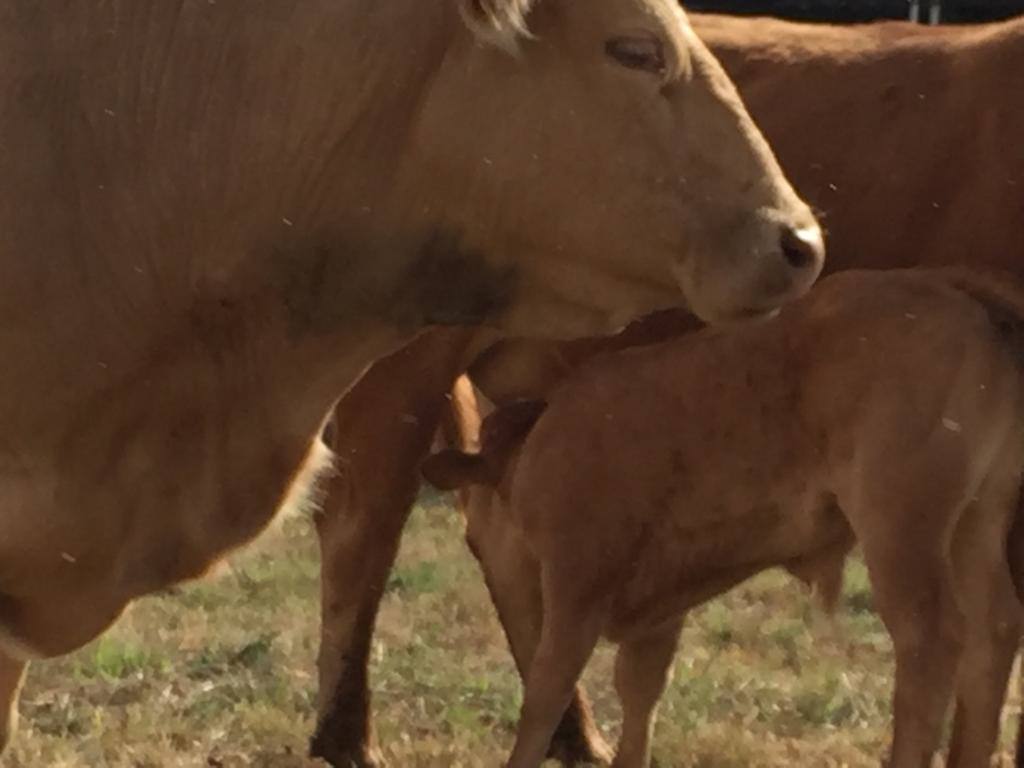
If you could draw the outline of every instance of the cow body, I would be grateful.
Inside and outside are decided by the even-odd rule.
[[[257,535],[290,496],[300,503],[329,457],[316,437],[332,405],[370,364],[434,325],[484,325],[497,332],[563,336],[600,331],[637,312],[676,303],[681,292],[709,320],[763,313],[806,290],[822,266],[821,236],[810,210],[795,196],[720,67],[695,37],[683,12],[669,0],[612,0],[587,14],[563,0],[454,0],[433,4],[355,0],[123,0],[39,3],[0,0],[0,350],[5,361],[0,388],[0,709],[13,700],[25,659],[67,652],[98,635],[131,599],[204,572],[219,556]],[[611,213],[581,202],[580,188],[595,194],[600,179],[624,201]],[[591,156],[622,152],[622,163],[595,166]],[[516,102],[517,125],[493,107]],[[575,115],[576,132],[565,136],[565,114]],[[0,723],[0,748],[10,729]]]
[[[579,674],[600,634],[620,644],[616,681],[624,705],[623,737],[614,766],[642,768],[648,764],[650,723],[685,611],[767,567],[820,561],[850,547],[853,533],[863,546],[879,610],[893,638],[897,661],[892,768],[920,768],[930,763],[952,690],[960,706],[949,764],[958,768],[989,764],[1022,613],[1006,554],[1024,467],[1024,392],[1021,299],[974,278],[911,272],[837,274],[775,322],[731,332],[702,331],[670,342],[610,354],[586,364],[550,393],[547,408],[518,448],[515,430],[486,429],[476,463],[442,452],[423,465],[428,478],[447,488],[473,483],[497,487],[508,524],[520,527],[520,561],[533,563],[532,580],[542,597],[543,613],[530,662],[519,736],[510,766],[538,766]]]

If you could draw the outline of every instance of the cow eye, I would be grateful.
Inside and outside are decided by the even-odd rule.
[[[658,74],[664,73],[666,69],[666,63],[662,41],[654,37],[618,37],[606,41],[605,52],[618,63],[627,68],[640,70]]]

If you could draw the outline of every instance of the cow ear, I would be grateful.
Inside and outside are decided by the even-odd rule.
[[[518,39],[530,36],[526,24],[526,19],[532,0],[456,0],[462,16],[469,27],[482,41],[495,45],[513,53],[518,52]]]
[[[420,471],[425,480],[437,489],[448,491],[457,490],[470,485],[490,485],[489,473],[485,461],[477,454],[470,454],[454,449],[445,449],[429,456],[421,464]]]

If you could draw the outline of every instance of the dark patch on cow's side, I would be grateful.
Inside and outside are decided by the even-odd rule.
[[[515,289],[515,269],[511,266],[498,266],[489,262],[483,253],[463,246],[458,236],[447,230],[437,230],[424,242],[391,298],[393,316],[403,324],[442,325],[478,325],[497,315],[508,306]]]
[[[447,231],[435,231],[421,238],[324,235],[275,247],[272,252],[272,270],[274,289],[285,306],[292,334],[334,332],[364,322],[384,322],[408,331],[432,325],[478,325],[499,314],[509,303],[515,287],[515,268],[494,266],[480,252],[462,247],[459,237]]]
[[[274,287],[284,305],[287,314],[289,331],[294,335],[323,334],[343,328],[362,318],[367,319],[380,312],[381,300],[393,277],[400,255],[378,250],[353,238],[332,236],[276,247],[272,253]]]

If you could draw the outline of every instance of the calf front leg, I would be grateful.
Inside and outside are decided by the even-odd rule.
[[[943,721],[954,687],[954,679],[962,650],[963,618],[957,607],[945,556],[934,550],[942,545],[908,532],[901,541],[895,532],[879,524],[876,529],[868,529],[860,537],[879,613],[893,640],[896,666],[893,712],[893,737],[888,768],[929,768],[939,743]],[[914,519],[912,515],[892,512],[891,520]]]
[[[908,632],[892,631],[896,662],[893,740],[889,768],[930,768],[939,741],[943,720],[953,688],[953,681],[962,648],[958,630],[948,628],[949,619],[945,616],[927,617],[920,628]],[[943,599],[937,596],[934,605]]]
[[[319,669],[318,721],[309,752],[339,768],[370,768],[382,762],[373,742],[368,681],[368,665],[374,625],[384,587],[396,555],[402,531],[420,485],[418,467],[430,447],[450,388],[462,365],[473,333],[460,328],[428,332],[399,352],[374,364],[338,405],[326,439],[337,455],[338,474],[332,481],[322,511],[316,518],[321,551],[322,624]]]
[[[383,590],[397,552],[403,527],[411,507],[411,500],[396,499],[394,503],[380,506],[373,510],[361,509],[350,515],[335,514],[318,517],[322,564],[321,644],[318,659],[319,682],[317,728],[311,743],[311,756],[323,758],[338,768],[372,768],[381,764],[381,758],[375,746],[370,709],[368,670],[373,631]]]
[[[975,627],[970,627],[960,666],[956,706],[950,750],[946,764],[947,768],[987,768],[998,743],[1000,716],[1019,637],[1020,624],[1015,617],[1005,622],[999,619],[1000,627],[983,622],[976,632]]]
[[[527,549],[525,541],[516,525],[510,521],[496,494],[488,488],[475,488],[463,497],[467,526],[467,544],[477,559],[521,677],[525,680],[540,637],[542,616],[542,605],[539,566]],[[589,703],[581,686],[576,684],[572,697],[551,740],[547,755],[568,767],[580,764],[608,764],[612,758],[612,752],[594,724]]]
[[[540,640],[533,655],[526,679],[523,704],[515,744],[507,768],[539,768],[546,755],[552,739],[571,699],[579,677],[595,647],[607,618],[605,605],[585,604],[563,590],[564,580],[548,578],[544,586],[544,617]]]

